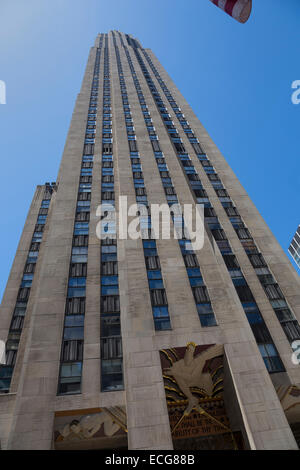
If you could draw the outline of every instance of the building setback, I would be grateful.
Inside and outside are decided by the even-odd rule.
[[[0,441],[3,449],[298,449],[300,430],[300,370],[294,342],[300,339],[300,311],[299,278],[283,251],[224,158],[151,50],[145,49],[130,35],[112,31],[107,34],[99,34],[90,52],[81,90],[77,98],[57,179],[36,189],[5,291],[0,311],[0,340],[6,341],[6,364],[0,367]],[[147,211],[154,204],[177,204],[204,205],[205,228],[203,249],[190,249],[189,233],[182,239],[151,238],[151,218]],[[126,196],[128,207],[139,204],[142,239],[120,236],[118,225],[114,223],[114,207],[118,213],[121,196]],[[130,214],[127,219],[132,222],[137,215]],[[107,204],[102,214],[97,207]],[[173,213],[172,224],[179,221]]]

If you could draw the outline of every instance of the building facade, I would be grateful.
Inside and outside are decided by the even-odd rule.
[[[76,102],[57,179],[36,189],[2,301],[0,319],[0,339],[6,343],[6,364],[0,366],[0,441],[3,449],[298,449],[300,422],[300,371],[295,342],[300,339],[300,309],[299,278],[288,259],[234,174],[173,82],[150,49],[144,49],[136,39],[117,31],[99,34],[90,52],[81,90]],[[191,230],[184,232],[184,237],[165,238],[154,234],[151,208],[156,204],[172,207],[171,222],[173,227],[186,226],[186,221],[174,209],[174,205],[193,207],[200,203],[204,213],[203,247],[197,250],[191,242]],[[139,236],[128,236],[116,217],[126,200],[129,227],[135,227],[138,214]]]
[[[300,268],[300,224],[292,240],[288,250],[290,254],[299,268]]]

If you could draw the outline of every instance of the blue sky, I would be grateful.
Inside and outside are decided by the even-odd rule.
[[[75,100],[80,87],[89,50],[97,33],[117,29],[138,37],[144,46],[152,49],[176,83],[230,164],[285,251],[299,223],[299,137],[300,107],[291,104],[291,82],[300,78],[300,66],[298,50],[300,23],[300,2],[296,0],[253,0],[253,14],[247,24],[241,25],[222,12],[207,0],[153,0],[149,2],[142,0],[32,0],[0,0],[0,80],[5,80],[7,87],[7,105],[0,105],[0,143],[2,162],[1,198],[2,202],[1,232],[0,298],[3,292],[26,216],[36,185],[49,181],[55,181]]]

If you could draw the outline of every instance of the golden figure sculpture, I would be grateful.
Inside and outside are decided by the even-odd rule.
[[[104,435],[110,437],[114,435],[120,428],[121,426],[113,420],[111,416],[104,410],[99,413],[82,417],[79,421],[74,419],[70,424],[66,424],[60,432],[63,440],[75,440],[88,439],[94,436],[100,429],[103,424],[104,430]]]
[[[213,393],[213,387],[214,385],[210,373],[203,372],[206,361],[217,357],[223,355],[224,350],[222,345],[214,345],[194,356],[196,347],[196,343],[189,342],[186,347],[184,358],[174,362],[170,368],[164,370],[164,374],[171,376],[176,380],[177,384],[188,400],[188,404],[183,414],[172,430],[172,435],[186,417],[194,410],[219,426],[231,434],[235,449],[237,448],[236,443],[230,428],[205,411],[200,405],[197,397],[193,395],[191,388],[196,387],[205,391],[207,397],[211,397]]]
[[[180,389],[188,399],[188,405],[185,411],[185,414],[189,414],[198,404],[198,399],[192,394],[191,387],[197,387],[205,390],[207,396],[212,396],[213,390],[213,382],[209,373],[203,373],[203,369],[206,362],[208,360],[223,354],[223,345],[214,345],[199,354],[195,357],[194,355],[196,347],[195,343],[190,342],[187,345],[184,358],[174,362],[172,366],[164,371],[165,374],[174,377]]]

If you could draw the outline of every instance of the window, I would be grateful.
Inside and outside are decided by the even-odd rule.
[[[38,232],[43,233],[44,229],[44,225],[39,225],[38,223],[35,227],[35,232]]]
[[[3,364],[0,368],[0,390],[3,391],[9,391],[11,379],[13,371],[13,367],[9,366],[3,366]]]
[[[244,239],[250,239],[252,238],[250,233],[248,229],[246,228],[240,228],[236,229],[236,232],[239,238],[239,239],[243,240]]]
[[[35,263],[27,263],[25,266],[24,273],[34,273],[35,269]]]
[[[59,394],[80,393],[81,385],[82,362],[75,362],[73,363],[61,363],[60,377],[58,391]]]
[[[101,391],[107,391],[122,390],[123,388],[122,360],[120,357],[116,359],[103,359],[101,362]]]
[[[250,302],[254,300],[252,293],[248,285],[243,285],[241,286],[235,286],[237,293],[242,303],[243,302]]]
[[[73,247],[87,247],[88,245],[88,235],[75,235],[73,238]]]
[[[217,197],[224,198],[228,198],[229,196],[226,190],[224,189],[215,189],[216,193],[219,196]]]
[[[167,305],[167,299],[166,294],[164,289],[154,289],[150,290],[151,301],[153,306]]]
[[[270,285],[274,285],[275,283],[275,281],[272,275],[268,272],[267,274],[258,274],[258,277],[260,281],[263,286]],[[261,269],[262,268],[258,269],[261,270]],[[266,271],[268,271],[267,268]]]
[[[102,276],[101,279],[101,295],[114,295],[114,296],[118,295],[119,291],[118,290],[118,276]]]
[[[201,147],[199,143],[193,143],[192,145],[196,154],[202,154],[204,153],[202,148]]]
[[[129,148],[131,152],[135,152],[139,149],[137,149],[137,144],[135,140],[130,140],[129,142],[128,140],[129,146]]]
[[[94,144],[88,143],[90,144],[85,144],[84,147],[84,154],[86,155],[90,155],[94,154]]]
[[[230,269],[239,269],[239,264],[235,256],[233,255],[223,255],[223,258],[225,262],[227,268]]]
[[[200,303],[196,305],[200,321],[202,327],[208,327],[215,326],[217,325],[214,313],[210,302],[206,302],[208,303]]]
[[[135,188],[136,195],[139,196],[146,196],[146,189],[142,187],[143,188]]]
[[[102,163],[102,167],[105,168],[113,168],[113,161],[105,160]]]
[[[90,212],[86,211],[81,211],[76,213],[76,221],[83,221],[81,222],[85,221],[88,222],[90,219]]]
[[[159,331],[162,330],[169,330],[171,329],[171,325],[169,316],[168,307],[166,306],[153,306],[153,314],[154,320],[155,330]]]
[[[37,220],[37,224],[45,224],[47,216],[45,215],[40,215]]]
[[[154,245],[146,244],[145,242],[143,243],[144,249],[144,253],[146,257],[150,257],[155,256],[157,255],[157,251],[155,243]]]
[[[205,190],[201,189],[195,189],[194,192],[196,197],[199,198],[207,198],[207,194]]]
[[[78,255],[76,254],[83,255],[87,255],[88,251],[88,248],[86,247],[73,247],[72,250],[72,255]]]
[[[81,176],[91,176],[92,174],[92,169],[88,168],[82,168],[81,171]]]
[[[65,320],[65,327],[71,328],[75,327],[73,328],[83,327],[84,325],[84,315],[66,315]]]
[[[80,181],[80,183],[89,183],[89,185],[92,181],[92,176],[89,175],[85,175],[81,174]]]
[[[153,149],[155,152],[159,152],[161,151],[159,143],[157,140],[151,140],[151,142]]]
[[[74,235],[88,235],[89,231],[89,227],[88,223],[84,222],[76,222],[74,228]]]
[[[221,240],[227,240],[226,234],[225,233],[223,229],[214,229],[216,230],[211,230],[211,232],[213,236],[216,241]]]
[[[23,275],[23,279],[21,280],[26,281],[32,281],[33,279],[33,274],[25,274],[25,272]]]
[[[174,187],[165,187],[165,191],[166,195],[176,195],[176,192]]]
[[[300,328],[299,324],[297,320],[292,320],[294,321],[289,321],[281,322],[282,327],[287,337],[290,342],[291,343],[296,340],[299,340],[300,338]]]
[[[73,325],[70,327],[66,327],[65,325],[64,332],[64,341],[72,340],[83,340],[84,334],[84,330],[83,326],[73,326]]]
[[[173,144],[175,148],[177,153],[183,153],[185,152],[185,148],[183,144],[179,142],[173,142]]]
[[[66,315],[74,315],[72,314],[80,315],[85,313],[85,298],[78,298],[72,297],[74,298],[67,298],[66,305]]]
[[[93,162],[91,161],[83,161],[82,166],[82,168],[93,168]]]
[[[32,239],[32,242],[35,242],[40,243],[42,240],[43,233],[41,232],[34,232]]]
[[[114,181],[114,176],[112,175],[103,175],[102,178],[102,182],[105,183],[113,183]]]
[[[84,277],[74,277],[76,278],[70,277],[69,280],[69,286],[72,287],[82,287],[86,285],[86,278]]]
[[[152,280],[160,280],[162,279],[162,275],[160,270],[152,270],[154,271],[149,271],[147,272],[149,283]]]
[[[102,153],[105,154],[112,154],[112,152],[113,148],[112,143],[104,143],[102,147]]]
[[[282,322],[291,320],[295,320],[295,318],[289,308],[275,308],[275,312],[279,321]]]
[[[101,249],[101,253],[117,253],[117,249],[116,245],[106,245],[102,244]]]
[[[199,287],[194,287],[192,288],[196,304],[197,303],[206,303],[210,302],[209,296],[207,290],[208,289],[204,286],[197,286]]]
[[[269,299],[269,300],[284,299],[283,293],[282,292],[280,288],[277,284],[273,284],[275,285],[270,285],[264,286],[265,291]]]
[[[9,333],[7,342],[6,343],[6,365],[10,366],[14,366],[17,354],[19,344],[20,334],[19,332],[12,332],[14,333]]]
[[[69,340],[63,341],[62,352],[62,360],[63,362],[72,361],[70,362],[77,361],[82,361],[83,359],[83,340],[81,339],[79,340]]]
[[[102,175],[103,177],[108,176],[113,176],[114,172],[113,168],[108,168],[102,167]]]
[[[251,241],[245,240],[247,241],[242,241],[242,244],[247,254],[254,254],[258,253],[258,250],[255,244],[251,239]]]
[[[149,288],[152,289],[162,289],[164,288],[163,281],[161,278],[159,279],[149,279]],[[150,271],[149,271],[150,273],[152,272]],[[158,272],[157,270],[156,272]],[[161,277],[161,274],[160,275]]]
[[[101,318],[101,336],[104,338],[111,337],[120,336],[121,329],[120,328],[120,317],[118,316],[113,316],[109,315],[111,316],[105,316]]]
[[[236,208],[232,206],[228,206],[230,207],[226,207],[225,210],[227,214],[229,217],[234,216],[238,216],[239,214]],[[210,176],[212,176],[211,174]]]
[[[122,358],[122,342],[121,337],[112,337],[108,338],[102,338],[101,341],[101,359],[111,359]]]
[[[41,207],[44,208],[49,208],[50,204],[50,200],[43,200],[41,204]]]
[[[254,268],[263,267],[267,266],[262,255],[260,254],[250,254],[248,255],[251,263]]]
[[[84,276],[84,278],[87,274],[87,264],[85,263],[71,263],[70,268],[70,276],[73,277],[80,277]]]
[[[115,313],[120,312],[120,305],[119,296],[102,296],[101,299],[101,309],[102,313]]]
[[[20,288],[18,294],[17,300],[19,301],[23,301],[23,302],[28,300],[30,292],[30,288],[26,287],[22,288]]]
[[[199,178],[198,174],[192,173],[188,173],[187,176],[189,181],[193,182],[194,181],[200,181]]]
[[[263,344],[259,345],[259,348],[264,361],[267,368],[269,372],[276,372],[283,371],[284,369],[281,361],[275,348],[273,344],[269,343],[270,344]]]
[[[196,255],[194,254],[185,254],[183,257],[185,264],[186,267],[189,268],[194,268],[199,267],[198,261]]]
[[[190,283],[190,284],[192,287],[203,286],[204,284],[204,282],[199,269],[197,268],[190,268],[188,269],[187,269],[189,277]],[[192,275],[191,276],[190,271],[199,271],[199,275]]]
[[[106,262],[102,262],[101,265],[101,274],[106,276],[117,275],[118,273],[118,266],[117,262],[113,261],[110,261]]]
[[[85,190],[84,192],[79,192],[78,195],[78,201],[90,201],[91,199],[91,192],[89,192]]]
[[[40,243],[34,242],[32,244],[31,242],[30,251],[39,251],[40,245]]]
[[[22,330],[24,321],[24,315],[14,315],[12,319],[11,325],[10,327],[10,331],[15,331]]]
[[[48,209],[46,208],[41,208],[39,211],[39,215],[47,215],[48,213]]]
[[[73,278],[69,278],[69,282],[68,295],[69,298],[76,297],[85,297],[86,291],[85,287],[86,283],[86,278],[84,277],[71,277]]]
[[[146,266],[147,270],[160,270],[160,264],[159,257],[157,256],[146,256],[145,258]]]

